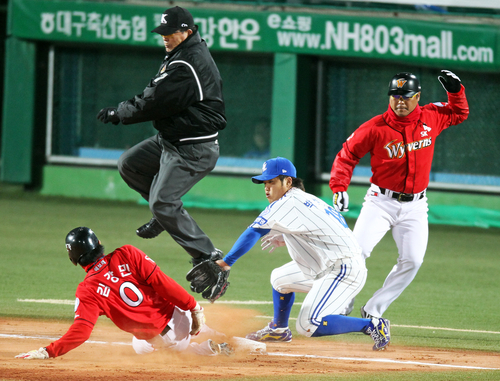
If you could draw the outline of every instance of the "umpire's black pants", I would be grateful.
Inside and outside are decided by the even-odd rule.
[[[134,146],[122,154],[118,162],[118,169],[123,179],[130,187],[138,192],[149,202],[150,210],[161,225],[172,237],[179,244],[195,259],[204,254],[209,254],[214,250],[214,246],[208,237],[183,207],[181,199],[195,184],[213,170],[219,157],[219,148],[218,141],[175,146],[163,139],[158,134]]]

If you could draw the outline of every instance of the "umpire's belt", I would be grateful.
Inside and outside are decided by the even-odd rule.
[[[381,192],[381,193],[385,195],[393,198],[400,202],[409,202],[418,200],[423,198],[425,194],[425,190],[419,193],[415,194],[399,193],[380,187],[379,188]]]

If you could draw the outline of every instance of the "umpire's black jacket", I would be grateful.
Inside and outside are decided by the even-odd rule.
[[[142,93],[127,101],[121,102],[118,107],[117,113],[123,125],[147,121],[153,121],[154,128],[158,130],[164,139],[176,145],[199,143],[216,140],[219,131],[225,128],[226,124],[224,100],[222,93],[222,78],[204,40],[202,40],[196,28],[193,34],[167,54],[157,74],[150,82]]]

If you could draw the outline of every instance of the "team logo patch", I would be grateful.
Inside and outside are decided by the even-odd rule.
[[[99,261],[93,269],[93,270],[97,272],[98,271],[105,265],[106,265],[106,261],[103,257],[103,259]]]
[[[424,131],[421,131],[420,133],[422,137],[427,137],[429,132],[433,129],[429,127],[424,123],[423,122],[423,126],[422,126]]]
[[[163,14],[161,20],[161,24],[167,24],[166,16],[167,18],[168,14]]]
[[[262,172],[265,172],[267,169],[267,162],[264,162],[262,169]]]
[[[397,86],[398,88],[402,88],[407,82],[408,81],[402,78],[401,78],[397,80]]]
[[[252,223],[251,227],[256,227],[265,225],[268,221],[267,219],[261,216],[258,216],[254,222]]]
[[[400,159],[404,157],[406,152],[416,151],[424,148],[432,146],[432,137],[428,137],[421,140],[412,142],[405,145],[403,142],[397,142],[396,139],[388,143],[383,147],[387,152],[389,159]]]

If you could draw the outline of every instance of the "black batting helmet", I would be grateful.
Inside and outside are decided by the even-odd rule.
[[[420,83],[418,79],[414,74],[407,72],[400,72],[394,76],[391,80],[389,84],[388,95],[401,95],[409,97],[413,96],[417,93],[421,91]]]
[[[79,227],[72,230],[67,234],[65,242],[66,242],[66,248],[68,252],[69,258],[75,266],[79,264],[80,260],[84,255],[88,254],[98,247],[100,243],[94,232],[90,228],[84,227]]]

